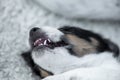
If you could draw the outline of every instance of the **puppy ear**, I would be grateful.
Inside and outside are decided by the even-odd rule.
[[[105,42],[105,44],[106,42],[108,46],[108,50],[112,52],[113,52],[115,57],[119,56],[119,48],[116,44],[111,41],[106,39]]]

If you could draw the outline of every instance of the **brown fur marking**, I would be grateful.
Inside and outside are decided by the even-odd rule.
[[[66,34],[67,39],[73,46],[73,50],[78,56],[82,56],[86,54],[93,53],[91,52],[96,52],[96,46],[99,44],[97,40],[93,38],[91,38],[91,42],[89,42],[84,39],[78,37],[72,34]]]

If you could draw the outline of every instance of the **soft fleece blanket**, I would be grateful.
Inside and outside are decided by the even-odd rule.
[[[24,60],[20,56],[23,51],[27,51],[29,49],[28,38],[29,31],[32,27],[37,26],[41,27],[45,25],[49,26],[58,27],[64,25],[71,25],[78,26],[85,29],[92,30],[110,39],[116,43],[120,46],[120,23],[118,22],[103,22],[105,21],[100,22],[83,20],[73,20],[67,19],[63,17],[55,15],[42,7],[33,0],[0,0],[0,80],[33,80],[40,79],[33,75],[29,67],[25,64]]]

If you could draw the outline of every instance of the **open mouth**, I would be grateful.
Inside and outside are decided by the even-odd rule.
[[[46,38],[41,38],[37,39],[34,43],[34,46],[38,46],[45,45],[46,46],[51,43],[51,40]]]
[[[56,47],[67,46],[69,44],[67,43],[66,42],[62,40],[57,42],[54,42],[48,38],[44,37],[42,38],[37,38],[39,39],[35,40],[34,45],[34,47],[43,46],[52,48]]]

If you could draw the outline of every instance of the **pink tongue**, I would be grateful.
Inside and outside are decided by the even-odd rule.
[[[51,40],[47,38],[40,38],[38,39],[34,42],[34,46],[47,45],[52,42],[51,41]]]
[[[43,44],[41,43],[43,42],[39,41],[33,45],[38,46],[39,44]]]
[[[39,44],[43,44],[44,43],[44,39],[39,39],[34,42],[34,46],[38,46]]]

